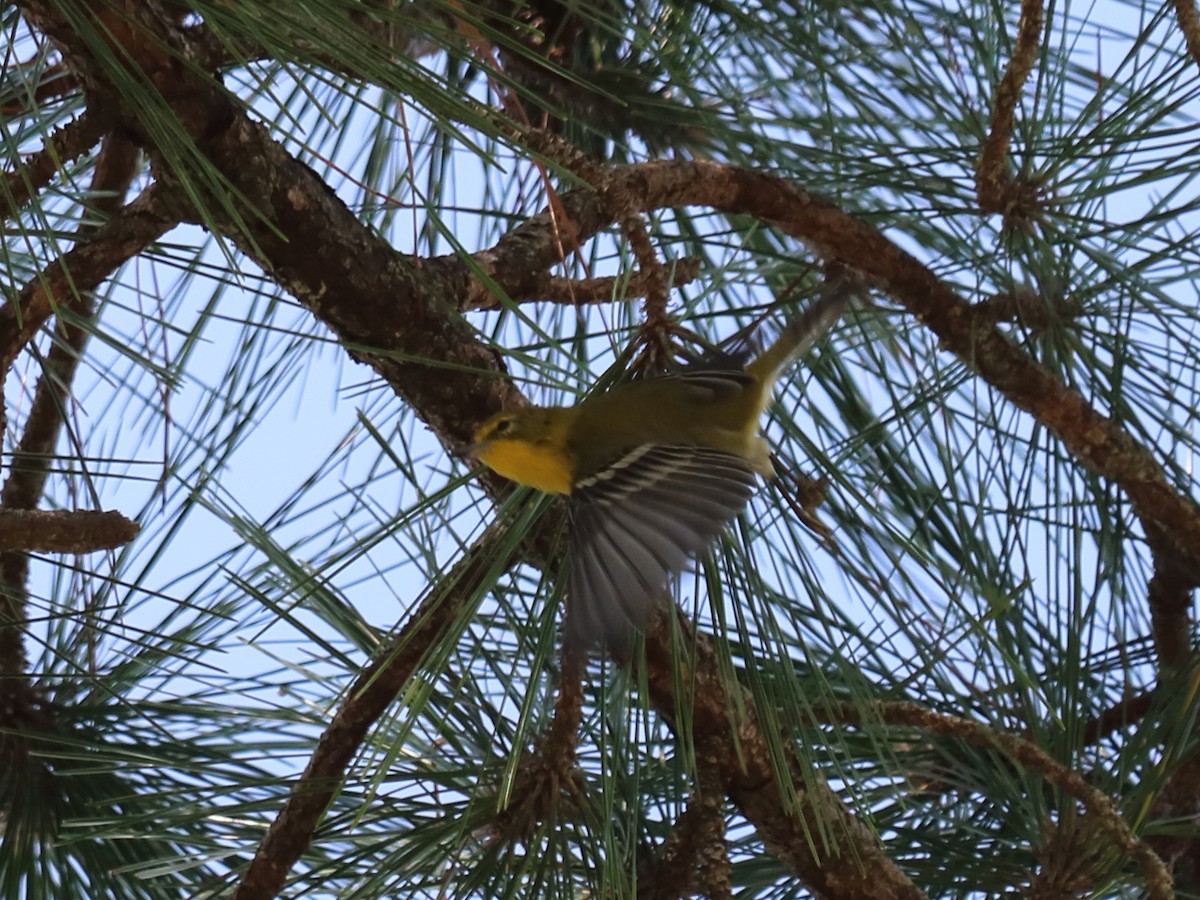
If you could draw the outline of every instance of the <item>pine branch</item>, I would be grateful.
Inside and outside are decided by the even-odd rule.
[[[136,524],[117,511],[61,511],[0,509],[0,551],[47,552],[80,554],[120,547],[132,540],[140,529]]]
[[[428,648],[436,642],[490,572],[506,566],[505,554],[513,552],[503,524],[493,524],[438,585],[433,585],[411,619],[353,683],[348,695],[322,735],[304,771],[255,854],[251,864],[232,895],[232,900],[263,900],[277,896],[293,866],[307,848],[318,823],[341,786],[350,763],[358,753],[370,728],[378,721],[416,671]]]

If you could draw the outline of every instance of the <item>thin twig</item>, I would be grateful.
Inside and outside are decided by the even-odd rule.
[[[1084,724],[1082,743],[1085,747],[1097,743],[1118,730],[1135,725],[1147,714],[1155,698],[1155,690],[1149,690],[1140,694],[1124,698],[1119,702],[1103,710]]]
[[[639,271],[627,276],[610,276],[581,279],[570,279],[554,276],[546,276],[523,297],[507,297],[512,303],[554,303],[573,306],[606,303],[637,298],[645,296],[652,281],[656,281],[661,277],[656,275],[652,278]],[[676,287],[693,282],[699,275],[699,259],[686,257],[677,261],[671,271],[671,286]],[[496,296],[487,295],[475,298],[482,304],[469,309],[481,311],[500,309],[503,305]]]
[[[121,265],[143,251],[179,221],[179,217],[168,208],[167,191],[155,184],[97,229],[87,240],[81,241],[22,288],[15,301],[0,306],[0,371],[7,372],[18,354],[51,316],[59,305],[101,284]]]
[[[1002,213],[1008,218],[1017,217],[1017,221],[1028,220],[1032,214],[1027,210],[1018,209],[1017,199],[1030,200],[1009,173],[1007,156],[1011,145],[1015,111],[1024,85],[1033,67],[1044,20],[1042,0],[1021,0],[1021,11],[1012,56],[996,89],[990,130],[976,167],[976,183],[977,197],[981,210],[987,213]]]
[[[2,196],[3,216],[7,218],[17,214],[21,207],[51,182],[67,163],[83,155],[98,143],[106,130],[102,117],[92,110],[86,110],[76,119],[62,126],[51,135],[42,148],[17,163],[14,169],[5,175],[6,187]]]
[[[67,69],[63,62],[59,61],[35,73],[40,76],[32,91],[28,91],[8,102],[0,104],[0,114],[10,117],[14,117],[36,112],[48,102],[76,91],[79,86],[74,74]],[[17,70],[26,70],[41,65],[36,62],[18,64]],[[23,85],[28,83],[28,79],[22,74],[15,79],[8,79],[10,85],[14,80]]]
[[[0,509],[0,551],[48,552],[80,554],[121,547],[138,534],[139,526],[118,511],[11,510]]]

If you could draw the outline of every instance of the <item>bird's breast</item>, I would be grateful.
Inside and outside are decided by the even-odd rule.
[[[546,446],[516,441],[497,441],[478,453],[478,458],[494,471],[506,478],[546,493],[569,494],[572,486],[573,472],[570,458],[560,453],[551,452]]]

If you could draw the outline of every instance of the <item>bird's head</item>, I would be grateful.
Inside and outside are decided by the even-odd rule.
[[[466,448],[468,454],[504,477],[549,493],[570,493],[574,471],[574,460],[567,444],[567,433],[572,410],[560,407],[526,407],[497,413],[486,420],[475,430],[472,443]]]

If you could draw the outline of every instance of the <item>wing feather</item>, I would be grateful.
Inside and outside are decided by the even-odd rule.
[[[576,486],[571,495],[571,557],[568,576],[568,640],[577,647],[591,647],[603,642],[623,644],[663,600],[669,579],[682,571],[690,559],[705,550],[746,504],[755,487],[755,472],[740,456],[705,447],[642,445]]]

